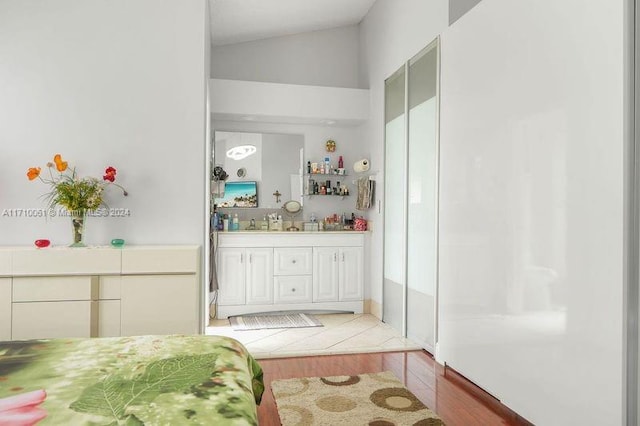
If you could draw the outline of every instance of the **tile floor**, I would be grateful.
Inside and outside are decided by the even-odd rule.
[[[390,326],[381,322],[371,314],[313,314],[322,322],[323,327],[280,329],[252,330],[235,331],[231,327],[228,320],[212,320],[206,330],[206,335],[222,335],[232,337],[244,344],[256,359],[291,357],[340,354],[382,352],[421,349],[418,345],[404,338]]]

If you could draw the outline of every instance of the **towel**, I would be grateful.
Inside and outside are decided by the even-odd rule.
[[[357,180],[357,187],[356,210],[366,210],[372,207],[373,203],[373,198],[375,185],[375,181],[369,179],[369,177],[362,177]]]

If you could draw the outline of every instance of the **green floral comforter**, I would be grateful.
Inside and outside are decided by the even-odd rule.
[[[83,339],[61,339],[0,342],[0,424],[105,425],[174,425],[186,424],[217,425],[257,425],[256,403],[260,402],[264,387],[261,368],[240,343],[233,339],[217,336],[139,336],[133,337]]]

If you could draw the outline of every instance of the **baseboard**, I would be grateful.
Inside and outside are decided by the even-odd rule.
[[[364,313],[370,314],[374,316],[380,320],[382,319],[382,305],[374,300],[368,299],[364,301]]]

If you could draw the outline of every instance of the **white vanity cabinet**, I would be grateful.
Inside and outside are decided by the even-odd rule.
[[[273,248],[220,248],[218,255],[218,281],[219,285],[218,302],[220,306],[230,305],[259,304],[266,304],[273,303]]]
[[[160,246],[132,247],[119,249],[108,247],[94,247],[78,248],[56,247],[44,249],[26,248],[0,248],[0,340],[82,337],[109,337],[144,334],[198,333],[200,329],[200,249],[196,246]]]
[[[339,310],[363,313],[363,256],[364,234],[360,232],[269,232],[252,231],[248,232],[220,232],[216,258],[219,288],[217,313],[220,318],[241,314],[288,310]],[[256,253],[271,253],[270,261],[267,255],[260,256],[260,262],[255,261]]]

